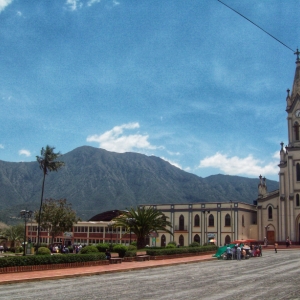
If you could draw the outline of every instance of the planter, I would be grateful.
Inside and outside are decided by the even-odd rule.
[[[189,253],[176,254],[170,255],[164,255],[154,256],[150,256],[150,260],[157,260],[170,259],[179,258],[195,256],[207,255],[211,254],[215,254],[216,251],[207,251],[209,252],[205,252]]]
[[[103,260],[99,261],[83,262],[70,263],[58,264],[44,265],[40,265],[20,266],[8,267],[0,268],[0,273],[10,273],[21,272],[38,271],[67,268],[73,268],[85,266],[91,266],[106,265],[110,264],[108,260]]]
[[[134,261],[135,257],[124,257],[123,260],[123,262],[130,262]]]

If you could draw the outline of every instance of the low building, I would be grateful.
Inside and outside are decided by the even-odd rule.
[[[174,241],[181,246],[186,246],[196,241],[202,245],[212,242],[219,246],[240,239],[257,239],[257,213],[256,206],[244,203],[231,201],[224,203],[202,203],[184,204],[154,205],[154,207],[164,213],[172,225],[171,231],[173,235],[160,232],[155,241],[157,246],[166,246],[170,241]]]

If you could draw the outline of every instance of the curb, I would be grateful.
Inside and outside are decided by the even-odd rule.
[[[166,267],[183,264],[200,263],[200,262],[216,260],[216,258],[210,257],[211,258],[206,258],[201,260],[189,261],[185,261],[171,262],[167,264],[161,264],[146,266],[141,265],[139,266],[134,267],[130,267],[122,269],[106,270],[94,271],[83,273],[68,274],[60,275],[51,275],[40,278],[36,277],[32,278],[13,279],[4,281],[0,281],[0,285],[19,283],[31,282],[35,282],[49,280],[54,280],[68,278],[73,278],[86,276],[90,276],[106,274],[112,273],[129,272],[137,270],[140,270],[153,268]],[[27,273],[30,274],[30,272]]]

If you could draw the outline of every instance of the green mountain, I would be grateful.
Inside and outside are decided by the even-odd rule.
[[[44,197],[57,199],[66,198],[77,212],[81,219],[86,220],[101,212],[116,209],[124,209],[141,204],[185,203],[206,202],[222,202],[231,200],[252,203],[257,196],[258,179],[253,179],[235,176],[217,175],[202,178],[186,172],[155,156],[148,156],[136,153],[116,153],[93,147],[82,146],[62,156],[61,160],[65,162],[65,167],[58,171],[49,173],[46,177]],[[42,178],[42,173],[37,162],[23,162],[17,163],[0,161],[0,221],[7,223],[18,222],[19,211],[26,208],[32,210],[38,209],[41,194]],[[278,181],[267,181],[269,192],[278,188]]]

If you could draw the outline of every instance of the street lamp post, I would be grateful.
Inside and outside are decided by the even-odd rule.
[[[129,245],[131,245],[131,229],[134,224],[135,224],[136,220],[135,218],[128,218],[126,219],[128,226],[129,224],[130,234],[130,241]]]
[[[202,212],[204,215],[204,237],[206,240],[207,242],[207,237],[205,237],[207,234],[207,220],[205,219],[207,219],[205,215],[205,213],[209,214],[211,212],[208,210],[203,210]]]
[[[112,251],[112,234],[113,226],[113,222],[109,222],[108,225],[109,230],[110,228],[110,251]]]
[[[33,211],[32,213],[32,211],[22,210],[21,209],[20,215],[22,219],[23,217],[25,225],[24,230],[24,239],[23,256],[27,255],[26,254],[25,248],[26,246],[26,224],[28,220],[32,218]]]

